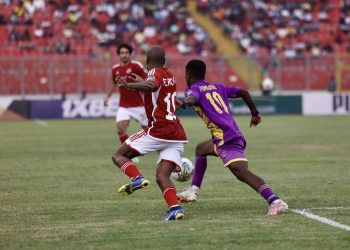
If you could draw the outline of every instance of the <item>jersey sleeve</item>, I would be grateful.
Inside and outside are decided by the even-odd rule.
[[[198,88],[199,87],[193,86],[191,87],[187,89],[186,89],[185,93],[185,97],[191,96],[191,95],[196,97],[198,101],[199,99],[199,94],[200,96]]]
[[[238,93],[240,89],[239,87],[225,86],[226,91],[228,99],[229,98],[237,98],[237,93]]]
[[[113,83],[115,80],[116,75],[117,77],[116,71],[117,73],[117,67],[112,67],[111,74],[111,79]]]
[[[162,82],[161,75],[160,77],[159,72],[157,72],[155,68],[153,69],[152,69],[148,72],[146,81],[149,82],[151,82],[155,84],[156,88],[155,90],[156,90],[161,86]]]
[[[140,76],[144,79],[148,78],[147,77],[147,73],[146,73],[144,68],[143,68],[142,64],[135,64],[135,73]]]

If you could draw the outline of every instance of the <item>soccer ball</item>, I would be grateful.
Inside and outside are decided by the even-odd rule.
[[[171,177],[175,180],[180,182],[184,182],[190,180],[194,172],[194,166],[192,162],[188,159],[186,158],[182,158],[181,161],[181,170],[179,171],[175,171],[171,173]]]

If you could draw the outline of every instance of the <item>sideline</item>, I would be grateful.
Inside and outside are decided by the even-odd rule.
[[[33,121],[37,124],[41,126],[46,126],[44,127],[48,126],[48,123],[45,121],[38,119],[34,119]]]
[[[291,209],[292,212],[302,215],[309,218],[320,222],[331,226],[343,229],[347,231],[350,231],[350,226],[343,224],[337,222],[327,218],[316,215],[312,213],[307,209]]]

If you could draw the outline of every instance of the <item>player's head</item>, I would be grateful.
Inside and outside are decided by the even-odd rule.
[[[155,68],[161,68],[164,66],[165,62],[165,50],[160,46],[155,46],[151,48],[150,49],[147,54],[147,69],[149,70]]]
[[[185,68],[186,70],[186,80],[187,84],[189,87],[196,82],[200,80],[204,80],[205,79],[206,69],[206,65],[202,60],[196,59],[192,59],[187,63]]]
[[[130,45],[126,43],[122,43],[118,45],[117,50],[117,54],[118,54],[120,59],[122,63],[126,63],[130,61],[131,55],[133,51],[133,47]]]

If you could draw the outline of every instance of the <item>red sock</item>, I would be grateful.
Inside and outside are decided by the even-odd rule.
[[[141,176],[141,175],[134,163],[132,161],[128,160],[121,166],[120,167],[120,168],[127,176],[131,178],[131,180],[134,180],[136,177]]]
[[[169,207],[169,208],[175,205],[179,205],[176,193],[176,190],[174,186],[169,186],[165,188],[163,192],[163,196]]]
[[[125,135],[119,136],[119,137],[121,144],[122,144],[127,140],[129,136],[126,134]]]

